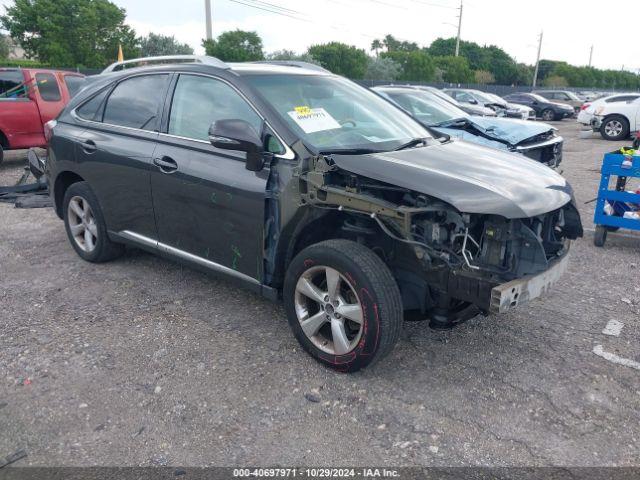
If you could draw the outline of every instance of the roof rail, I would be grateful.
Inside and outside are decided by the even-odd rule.
[[[116,62],[108,66],[102,73],[109,73],[125,69],[127,65],[143,64],[141,65],[176,63],[198,63],[213,66],[219,68],[226,69],[230,68],[227,64],[214,57],[193,55],[171,55],[169,56],[160,56],[131,59],[119,62]]]
[[[308,62],[301,61],[285,60],[266,60],[264,61],[256,61],[251,63],[264,64],[268,64],[286,66],[301,68],[329,73],[331,72],[319,65]]]

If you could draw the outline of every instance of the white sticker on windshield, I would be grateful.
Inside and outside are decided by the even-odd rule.
[[[294,111],[288,112],[288,115],[302,128],[305,133],[312,133],[341,128],[340,124],[323,108],[295,107]]]

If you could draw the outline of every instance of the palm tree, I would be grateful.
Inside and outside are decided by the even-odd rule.
[[[371,50],[376,52],[376,57],[380,56],[379,55],[379,50],[383,48],[383,44],[382,43],[379,39],[375,39],[372,43],[371,46]]]

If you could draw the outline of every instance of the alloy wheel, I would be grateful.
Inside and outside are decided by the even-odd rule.
[[[624,128],[621,122],[617,120],[611,120],[606,123],[604,128],[606,136],[612,137],[616,137],[620,136]]]
[[[333,355],[344,355],[354,350],[362,337],[364,327],[363,314],[363,309],[355,290],[349,281],[335,269],[324,266],[314,266],[305,271],[299,278],[296,285],[295,298],[295,311],[302,330],[308,339],[318,348],[324,352]]]
[[[80,249],[88,253],[92,252],[96,248],[98,237],[98,230],[94,214],[88,202],[83,198],[79,196],[75,196],[71,198],[68,207],[68,222],[71,233],[74,240]]]

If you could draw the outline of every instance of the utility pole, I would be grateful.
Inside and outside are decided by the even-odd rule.
[[[592,64],[592,62],[594,46],[592,44],[590,51],[588,67],[591,68]]]
[[[541,31],[539,38],[539,44],[538,48],[536,64],[535,69],[532,86],[535,89],[537,82],[539,71],[539,67],[541,52],[543,37],[543,31]]]
[[[206,39],[208,40],[213,40],[212,23],[212,22],[211,0],[205,0],[205,5],[206,27]]]
[[[461,30],[463,14],[463,0],[461,0],[460,3],[460,8],[459,19],[456,44],[455,55],[457,58],[459,55],[460,48],[461,34]]]

